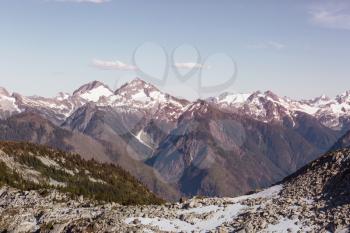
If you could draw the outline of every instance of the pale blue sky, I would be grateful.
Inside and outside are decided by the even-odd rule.
[[[201,67],[203,82],[212,85],[224,82],[232,70],[228,59],[218,56],[209,58],[204,65],[204,59],[212,54],[221,53],[233,58],[237,62],[238,72],[237,81],[226,89],[217,91],[248,92],[259,90],[272,90],[278,94],[299,98],[311,98],[324,93],[333,96],[350,88],[350,3],[346,1],[276,1],[190,0],[112,0],[108,1],[98,0],[0,0],[0,85],[10,90],[29,95],[35,94],[47,96],[52,96],[62,90],[70,92],[85,83],[94,80],[100,80],[113,88],[135,76],[135,65],[132,61],[135,53],[138,67],[158,77],[162,75],[165,63],[162,46],[170,58],[174,49],[184,44],[189,45],[180,49],[173,62],[177,63],[198,63]],[[186,83],[179,83],[174,73],[170,68],[166,85],[160,88],[177,95],[192,98],[201,97],[195,89],[195,75]],[[193,52],[192,47],[197,47],[202,59],[199,64]],[[170,59],[167,66],[175,67]]]

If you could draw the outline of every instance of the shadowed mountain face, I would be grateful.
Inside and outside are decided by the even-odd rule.
[[[341,137],[333,146],[330,150],[330,151],[334,151],[339,149],[350,148],[350,131],[348,132]]]
[[[259,188],[264,187],[276,182],[317,157],[325,151],[337,139],[337,133],[325,127],[306,116],[302,115],[296,117],[296,124],[293,128],[278,124],[267,124],[235,114],[224,112],[204,102],[199,102],[195,109],[190,109],[181,116],[178,125],[160,145],[155,152],[155,156],[149,160],[153,167],[161,173],[164,178],[177,184],[182,192],[188,195],[200,195],[219,196],[238,195]]]
[[[175,199],[182,195],[230,196],[243,194],[251,190],[267,186],[278,181],[319,156],[330,148],[346,128],[346,120],[350,116],[347,112],[350,93],[346,93],[333,100],[323,97],[310,101],[297,101],[279,97],[271,92],[262,93],[258,92],[248,95],[240,95],[226,94],[203,101],[191,102],[173,97],[138,78],[124,85],[114,92],[105,85],[97,81],[84,85],[71,95],[62,93],[55,98],[25,97],[18,94],[10,94],[5,90],[0,91],[0,118],[5,119],[0,122],[1,131],[0,140],[28,141],[53,146],[62,150],[80,153],[85,159],[94,158],[100,161],[112,162],[121,166],[148,186],[151,190],[168,199]],[[343,106],[343,112],[334,112],[337,106]]]
[[[114,137],[105,136],[111,141],[103,140],[102,136],[97,140],[87,134],[84,134],[77,131],[72,131],[59,127],[35,113],[28,112],[8,118],[9,119],[0,121],[0,130],[1,128],[0,140],[11,141],[20,141],[31,142],[49,146],[66,151],[81,154],[84,159],[94,159],[98,161],[117,164],[121,166],[161,196],[171,200],[177,199],[180,195],[177,191],[167,184],[160,181],[156,176],[153,170],[142,162],[132,158],[132,149],[127,146],[122,140],[118,142]]]
[[[69,131],[61,128],[55,125],[46,119],[35,113],[27,112],[0,121],[0,128],[1,130],[0,139],[7,141],[20,141],[31,142],[39,144],[46,145],[66,151],[72,152],[76,152],[82,155],[84,159],[89,159],[93,158],[99,161],[105,162],[109,162],[113,161],[106,155],[104,146],[87,136],[82,134]]]
[[[184,195],[196,195],[223,196],[238,195],[258,188],[265,187],[280,180],[327,150],[337,139],[338,133],[320,124],[309,115],[300,113],[295,119],[295,126],[290,126],[288,119],[282,124],[270,124],[264,123],[232,113],[225,112],[203,101],[202,101],[182,114],[176,126],[158,127],[159,124],[151,122],[142,111],[123,112],[107,107],[100,107],[93,105],[86,105],[78,110],[65,122],[64,127],[83,133],[90,136],[108,148],[114,161],[131,171],[137,162],[151,165],[137,176],[147,176],[146,171],[157,174],[161,180],[173,187],[177,187]],[[153,135],[161,135],[159,146],[155,143]],[[143,138],[135,136],[140,132],[147,136]]]
[[[146,120],[142,112],[135,112],[131,113],[125,112],[118,112],[108,107],[98,107],[94,105],[86,105],[75,112],[63,125],[64,128],[72,130],[74,132],[80,132],[92,138],[104,146],[106,152],[113,162],[121,166],[150,187],[150,189],[163,197],[174,200],[181,196],[179,192],[172,185],[162,181],[154,169],[143,162],[152,156],[153,151],[152,144],[149,144],[136,136],[137,129],[141,126],[145,124]]]

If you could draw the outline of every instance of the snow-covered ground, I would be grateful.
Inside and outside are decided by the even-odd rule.
[[[293,232],[297,232],[301,230],[302,226],[300,222],[301,221],[295,220],[285,219],[281,219],[277,224],[273,224],[269,225],[268,226],[266,230],[261,231],[261,233],[267,233],[271,232],[278,233]],[[305,228],[304,231],[306,230]]]
[[[263,199],[267,202],[274,198],[279,198],[279,194],[282,189],[282,185],[277,185],[255,194],[243,196],[235,198],[225,198],[221,199],[215,198],[205,200],[196,205],[194,203],[193,208],[179,209],[176,213],[177,218],[166,218],[158,217],[154,218],[142,217],[132,217],[125,219],[124,223],[131,225],[135,224],[135,223],[144,225],[145,228],[158,229],[167,232],[209,232],[214,231],[227,223],[233,222],[241,214],[264,207],[261,205],[249,206],[243,203],[244,201],[251,200],[259,200]],[[297,232],[303,228],[302,224],[297,220],[293,220],[284,218],[279,220],[278,223],[268,225],[266,229],[261,232],[288,232]],[[208,205],[202,203],[213,203]]]
[[[195,219],[195,223],[189,223],[185,221],[178,219],[151,218],[129,218],[125,220],[125,223],[129,224],[135,221],[135,219],[139,220],[143,225],[148,225],[156,227],[163,231],[174,232],[206,232],[215,229],[220,226],[224,223],[229,221],[233,219],[247,207],[238,203],[229,206],[225,208],[224,207],[210,206],[209,208],[205,207],[197,208],[192,211],[186,213],[203,214],[209,214],[210,216],[209,218],[204,220],[200,219]],[[180,210],[179,213],[183,213]]]

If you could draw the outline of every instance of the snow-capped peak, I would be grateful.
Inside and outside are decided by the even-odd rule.
[[[4,110],[7,112],[17,112],[21,109],[25,110],[36,109],[51,120],[60,124],[79,108],[89,102],[96,104],[96,106],[108,106],[121,111],[142,111],[148,113],[150,117],[169,119],[175,121],[184,108],[189,102],[185,100],[178,99],[160,91],[156,87],[137,78],[119,88],[115,93],[106,85],[98,81],[91,82],[82,86],[71,94],[60,92],[55,98],[48,98],[36,96],[27,97],[19,94],[13,94],[11,97],[5,89],[0,89],[0,110]]]
[[[275,102],[288,101],[288,99],[283,97],[283,98],[280,97],[274,93],[270,91],[267,91],[263,93],[261,91],[257,91],[253,93],[227,93],[227,92],[222,94],[217,97],[214,97],[207,99],[209,102],[213,102],[224,106],[238,106],[243,105],[250,102],[260,102],[265,99],[266,100],[270,100]]]
[[[57,96],[56,95],[56,99],[60,101],[67,100],[70,98],[70,94],[62,92],[59,92]]]
[[[75,91],[74,90],[73,95],[79,95],[79,94],[87,92],[92,90],[101,86],[103,86],[107,87],[106,85],[99,81],[95,81],[97,80],[93,81],[83,85]]]
[[[214,98],[214,101],[220,103],[235,103],[233,104],[241,103],[245,102],[251,95],[251,93],[243,94],[244,93],[239,93],[235,94],[226,92],[220,95],[216,98]]]
[[[324,94],[320,96],[311,100],[303,101],[299,101],[305,103],[306,103],[310,105],[317,106],[319,106],[327,104],[331,101],[331,98]]]
[[[270,98],[275,101],[281,101],[282,98],[278,96],[278,95],[273,92],[269,90],[270,91],[266,91],[263,96],[264,97]]]
[[[10,96],[9,92],[5,89],[6,88],[0,87],[0,94],[1,96],[5,96],[9,97]]]
[[[80,107],[89,102],[93,102],[98,106],[108,106],[117,110],[126,111],[141,111],[146,113],[150,117],[156,119],[167,119],[175,122],[182,113],[200,108],[200,112],[206,109],[197,101],[192,103],[186,100],[176,98],[159,90],[156,86],[137,78],[122,86],[114,92],[106,85],[98,81],[91,82],[82,86],[71,95],[66,93],[59,93],[55,98],[47,98],[35,96],[27,97],[14,93],[12,95],[4,88],[0,88],[0,114],[3,118],[16,112],[20,112],[29,109],[35,109],[52,118],[57,119],[60,124],[63,121]],[[311,100],[295,100],[285,97],[281,97],[270,91],[263,92],[257,91],[258,92],[244,94],[238,93],[224,93],[216,97],[211,97],[205,101],[215,105],[219,108],[248,116],[260,121],[267,122],[285,121],[286,117],[294,122],[298,112],[302,112],[313,116],[317,119],[324,125],[330,128],[339,129],[350,122],[350,91],[345,92],[335,98],[330,98],[325,95],[319,97]]]
[[[330,128],[339,129],[343,126],[342,118],[346,123],[346,119],[350,117],[350,90],[332,99],[324,95],[311,100],[295,100],[285,97],[281,97],[270,91],[262,92],[258,91],[251,94],[231,94],[225,93],[217,97],[208,99],[209,102],[217,104],[221,108],[246,115],[263,122],[278,121],[282,121],[286,116],[293,120],[293,119],[297,112],[303,112],[313,116],[319,120],[324,125]]]
[[[347,91],[343,93],[342,94],[337,96],[336,99],[338,102],[338,103],[342,104],[340,103],[346,103],[344,102],[350,103],[350,91]]]
[[[96,102],[102,97],[108,97],[112,95],[113,95],[113,91],[106,85],[98,81],[94,81],[84,85],[77,90],[73,93],[73,96],[77,96],[87,101]]]
[[[139,78],[136,78],[131,81],[123,85],[118,89],[116,90],[115,94],[118,95],[123,95],[140,92],[148,93],[153,92],[157,92],[161,93],[161,91],[159,89],[152,85],[144,81]]]
[[[320,99],[323,100],[329,100],[330,98],[325,94],[324,94],[320,96]]]
[[[114,95],[109,97],[104,104],[108,104],[110,106],[118,108],[124,108],[142,110],[147,112],[152,115],[155,119],[163,118],[161,119],[169,119],[175,121],[182,112],[184,107],[188,105],[191,102],[184,100],[176,98],[164,93],[154,86],[138,78],[137,78],[123,85],[118,89],[116,90]]]
[[[195,113],[195,112],[204,113],[208,112],[208,110],[210,106],[207,102],[199,99],[198,100],[187,106],[185,110],[186,112]]]
[[[131,102],[134,102],[136,105],[141,104],[145,107],[150,107],[156,105],[154,104],[159,104],[163,103],[168,102],[170,96],[162,92],[154,86],[138,78],[137,78],[120,87],[115,93],[116,99],[120,100],[120,104],[125,104],[130,105]]]

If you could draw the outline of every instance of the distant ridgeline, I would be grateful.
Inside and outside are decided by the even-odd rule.
[[[81,195],[99,201],[104,201],[115,202],[126,205],[135,204],[160,204],[164,202],[152,193],[141,183],[120,167],[110,164],[102,164],[92,160],[88,161],[84,160],[77,154],[72,154],[29,143],[19,142],[0,142],[0,186],[6,185],[23,190],[41,190],[54,189],[71,194],[73,198]]]

